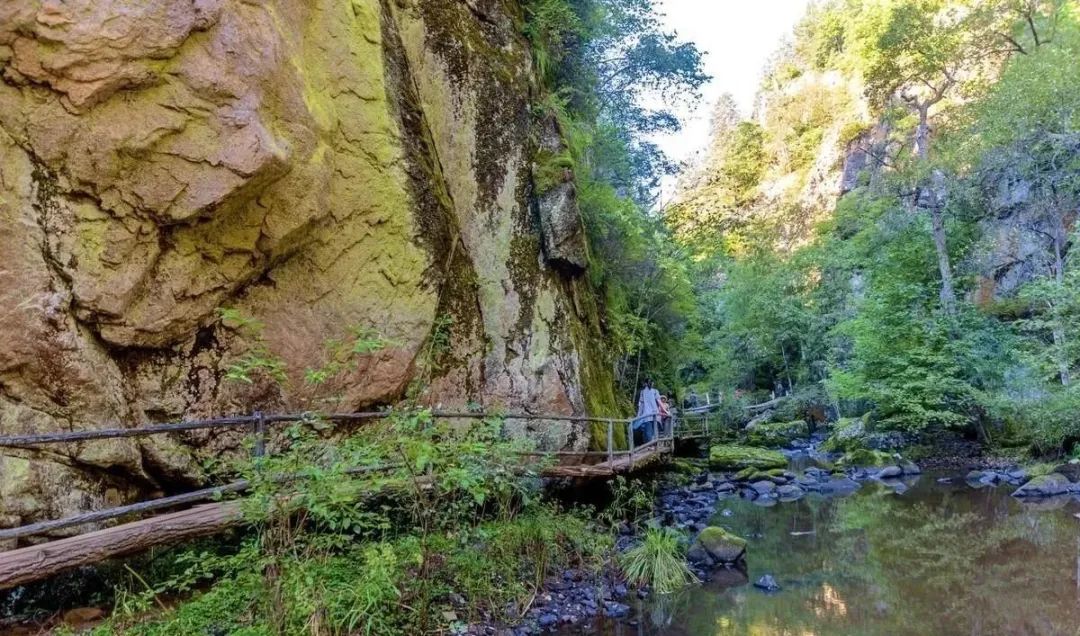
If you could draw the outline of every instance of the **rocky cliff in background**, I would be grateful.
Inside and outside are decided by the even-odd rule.
[[[542,413],[578,413],[612,406],[606,367],[588,344],[599,327],[593,300],[581,274],[587,255],[570,177],[546,192],[534,193],[533,160],[538,146],[559,147],[558,129],[534,116],[535,85],[528,43],[521,37],[521,8],[511,0],[431,2],[424,0],[67,0],[29,0],[0,7],[0,435],[98,428],[290,407],[289,391],[240,392],[222,378],[228,366],[249,342],[219,322],[218,308],[228,306],[264,322],[267,344],[295,370],[318,364],[324,342],[355,324],[377,331],[393,344],[360,364],[340,406],[354,408],[398,402],[415,376],[436,324],[447,324],[450,337],[424,401],[456,407],[469,403]],[[238,434],[197,434],[98,442],[33,451],[0,450],[0,527],[56,517],[198,483],[203,455],[238,443]],[[583,445],[569,430],[544,427],[549,446]]]

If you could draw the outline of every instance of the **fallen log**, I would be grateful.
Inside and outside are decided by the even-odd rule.
[[[169,513],[35,546],[30,546],[0,553],[0,590],[44,579],[67,570],[142,551],[161,545],[215,534],[242,522],[242,515],[239,500],[201,505],[184,511]]]

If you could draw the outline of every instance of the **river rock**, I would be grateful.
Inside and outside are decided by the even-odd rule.
[[[895,465],[890,466],[886,466],[877,473],[876,478],[879,479],[895,479],[901,477],[903,474],[903,469]]]
[[[695,540],[691,548],[699,547],[715,561],[721,563],[734,563],[745,555],[747,541],[719,527],[711,526],[704,529]]]
[[[820,489],[823,494],[844,496],[858,491],[861,487],[859,483],[847,477],[840,477],[842,478],[832,479],[821,484]]]
[[[777,489],[777,484],[770,480],[760,480],[762,481],[757,481],[750,484],[750,488],[759,495],[766,495],[774,493]]]
[[[788,501],[794,501],[804,496],[805,494],[804,490],[798,486],[793,484],[787,484],[789,485],[780,486],[777,490],[777,494],[781,500]]]
[[[1068,492],[1072,489],[1071,483],[1067,477],[1058,473],[1049,473],[1051,474],[1034,477],[1011,494],[1016,497],[1040,497],[1064,494]]]
[[[899,463],[899,465],[902,470],[904,475],[917,475],[923,473],[920,467],[910,460],[902,459]]]
[[[717,445],[710,448],[709,462],[711,470],[724,471],[739,471],[749,468],[764,470],[774,468],[785,468],[789,462],[781,452],[748,446],[728,445]]]
[[[761,577],[754,583],[754,587],[769,592],[781,591],[781,587],[772,575],[766,574]]]

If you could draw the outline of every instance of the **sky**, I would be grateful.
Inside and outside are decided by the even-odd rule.
[[[664,24],[682,39],[696,43],[699,49],[706,52],[704,59],[705,72],[713,78],[703,89],[703,98],[694,111],[683,110],[684,129],[677,134],[658,136],[654,141],[677,162],[685,161],[707,145],[711,104],[725,92],[732,93],[744,116],[750,115],[755,93],[766,61],[793,29],[806,10],[810,0],[657,0],[657,6],[664,15]],[[663,187],[666,195],[673,188],[674,180]]]

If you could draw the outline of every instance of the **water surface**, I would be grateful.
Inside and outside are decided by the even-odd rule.
[[[729,528],[749,540],[747,572],[720,572],[717,581],[694,587],[674,598],[646,603],[635,624],[602,626],[600,633],[626,635],[860,635],[1080,635],[1080,593],[1077,583],[1080,561],[1080,503],[1070,498],[1025,505],[1008,495],[1009,487],[973,489],[963,483],[938,484],[934,475],[924,475],[902,494],[872,482],[850,497],[831,499],[814,496],[765,508],[737,498],[722,500],[712,523]],[[773,574],[784,590],[768,595],[749,585],[763,574]]]

